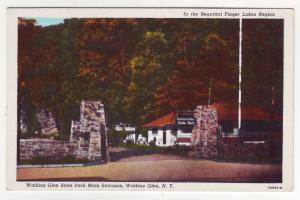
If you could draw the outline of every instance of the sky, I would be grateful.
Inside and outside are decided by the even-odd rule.
[[[58,24],[63,23],[64,18],[53,18],[45,17],[47,18],[43,17],[38,17],[34,18],[36,21],[38,26],[39,25],[44,27],[45,26],[55,25]]]

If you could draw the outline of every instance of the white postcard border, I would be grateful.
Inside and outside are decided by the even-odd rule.
[[[293,9],[242,9],[198,8],[9,8],[7,18],[7,77],[7,144],[6,142],[7,159],[6,163],[7,169],[7,190],[57,190],[67,191],[70,189],[64,188],[40,188],[30,188],[26,187],[26,182],[16,182],[16,161],[17,105],[17,23],[18,17],[43,17],[88,18],[93,17],[102,18],[125,18],[129,17],[136,18],[233,18],[237,19],[240,17],[247,19],[251,18],[272,19],[284,19],[284,102],[283,133],[283,160],[282,164],[283,170],[283,184],[263,183],[183,183],[172,182],[174,189],[159,189],[161,191],[167,191],[171,190],[180,191],[291,191],[293,187],[293,41],[294,37],[293,32],[294,22]],[[224,13],[222,16],[184,16],[184,12],[189,13],[201,13],[202,11],[207,13],[220,12]],[[241,16],[243,12],[250,12],[275,13],[275,16]],[[71,188],[72,191],[77,190],[94,190],[96,191],[117,190],[113,188]],[[225,16],[225,12],[240,13],[240,16]],[[272,187],[282,187],[282,190],[271,190],[267,188]],[[158,189],[146,187],[146,190],[150,191],[152,190],[157,191]],[[128,188],[122,189],[119,188],[118,191],[129,190]],[[170,184],[158,182],[157,184]],[[147,185],[152,183],[142,182]],[[74,184],[77,182],[69,182]],[[136,189],[141,191],[141,188]],[[115,182],[108,182],[112,184]]]

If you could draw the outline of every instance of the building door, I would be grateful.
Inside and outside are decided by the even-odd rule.
[[[166,144],[166,130],[167,129],[163,128],[163,144]]]

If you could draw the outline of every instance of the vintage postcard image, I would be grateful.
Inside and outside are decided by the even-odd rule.
[[[293,9],[237,9],[165,8],[8,8],[8,93],[7,118],[8,122],[7,145],[7,190],[144,190],[173,191],[193,190],[234,191],[292,191],[293,163],[292,139],[293,109]]]

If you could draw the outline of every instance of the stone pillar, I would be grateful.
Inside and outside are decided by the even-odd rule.
[[[215,108],[211,106],[198,106],[195,110],[194,116],[196,119],[196,125],[192,131],[191,144],[191,149],[190,154],[192,157],[208,159],[213,159],[218,157],[218,144],[217,135],[218,127],[217,112]]]
[[[105,117],[104,106],[101,101],[82,101],[80,109],[80,127],[81,135],[85,136],[89,134],[89,142],[88,159],[92,161],[103,161],[104,157],[106,157],[107,156],[103,156],[103,152],[101,149],[103,146],[101,142],[101,139],[102,140],[100,128],[102,124],[105,128],[106,126]],[[101,133],[106,136],[106,131],[104,127],[104,133]],[[107,136],[106,138],[105,136],[105,140],[107,139]],[[106,141],[102,141],[103,142],[107,143],[106,142]],[[104,150],[107,151],[107,148]]]
[[[41,126],[41,133],[44,135],[58,134],[58,130],[56,125],[55,120],[50,111],[46,109],[41,109],[36,115],[37,119]]]
[[[95,125],[91,127],[90,132],[90,138],[89,149],[88,156],[89,160],[93,160],[97,161],[102,159],[101,150],[101,139],[100,126],[96,125]]]
[[[89,140],[86,139],[82,137],[79,137],[77,143],[77,147],[76,158],[79,159],[84,159],[82,160],[88,159],[89,145]]]

